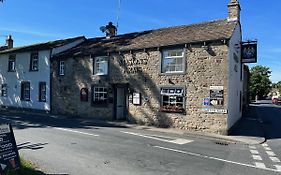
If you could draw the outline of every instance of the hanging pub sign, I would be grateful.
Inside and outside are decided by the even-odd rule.
[[[9,170],[14,170],[19,169],[20,165],[19,153],[18,152],[16,143],[12,128],[10,124],[2,124],[4,125],[0,125],[0,174],[2,174]]]
[[[241,53],[242,63],[256,63],[257,61],[257,41],[251,41],[247,42],[242,42],[241,47]]]

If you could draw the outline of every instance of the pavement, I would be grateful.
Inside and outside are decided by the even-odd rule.
[[[117,127],[132,128],[140,130],[144,130],[165,133],[171,133],[190,137],[203,139],[216,141],[216,142],[221,144],[236,143],[241,143],[249,145],[257,145],[266,142],[263,125],[262,121],[255,109],[254,105],[250,105],[244,112],[243,117],[239,120],[235,126],[228,135],[221,135],[212,133],[200,132],[196,132],[181,130],[173,128],[159,128],[151,126],[146,126],[134,124],[131,124],[125,121],[107,121],[91,119],[85,119],[75,118],[75,120],[79,120],[81,123],[88,124],[96,124],[108,127]],[[54,118],[67,118],[72,119],[67,116],[59,115],[53,115],[49,113],[42,112],[26,111],[22,111],[7,109],[0,109],[1,113],[17,114],[43,115]]]

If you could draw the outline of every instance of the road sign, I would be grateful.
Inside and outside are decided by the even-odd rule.
[[[20,161],[16,143],[12,128],[10,124],[2,124],[4,125],[0,125],[0,173],[4,172],[8,170],[15,170],[20,168]]]

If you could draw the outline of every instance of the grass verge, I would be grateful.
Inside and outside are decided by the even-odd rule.
[[[16,171],[11,171],[6,173],[8,174],[5,175],[43,175],[43,173],[39,171],[38,172],[35,168],[36,166],[32,163],[28,161],[21,159],[21,167],[20,169]]]

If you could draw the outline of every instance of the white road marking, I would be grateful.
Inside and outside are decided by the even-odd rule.
[[[272,151],[266,151],[266,152],[268,155],[273,157],[277,155]]]
[[[69,129],[55,127],[53,128],[59,130],[64,131],[71,132],[80,134],[85,135],[91,136],[98,137],[99,135],[88,133],[77,131]]]
[[[169,148],[158,146],[154,146],[152,147],[160,149],[174,152],[183,154],[193,156],[202,158],[206,159],[215,160],[223,162],[237,165],[251,168],[260,169],[273,172],[281,172],[281,170],[274,169],[263,167],[258,167],[253,165],[247,164],[242,163],[228,160],[223,159],[215,157],[203,155],[201,154],[189,152],[175,149]]]
[[[266,168],[265,164],[264,163],[256,162],[255,163],[256,167],[259,168],[263,169]]]
[[[269,147],[265,147],[263,148],[267,151],[271,151],[271,148]]]
[[[268,144],[267,143],[263,143],[262,146],[267,147],[268,147]]]
[[[256,150],[251,150],[249,151],[253,154],[258,154],[260,153]]]
[[[249,146],[250,149],[256,149],[256,147],[254,146]]]
[[[280,160],[276,157],[269,157],[272,161],[276,163],[280,163]]]
[[[137,133],[129,132],[121,131],[121,132],[126,134],[133,135],[146,138],[152,139],[164,142],[172,143],[181,145],[193,142],[193,140],[189,140],[180,138],[173,138],[173,140],[169,140],[161,138],[155,137],[157,136],[148,135],[144,135]]]
[[[275,166],[277,170],[281,172],[281,166],[279,165],[273,165]]]
[[[262,161],[262,160],[261,156],[257,155],[252,155],[254,160],[258,160]]]

